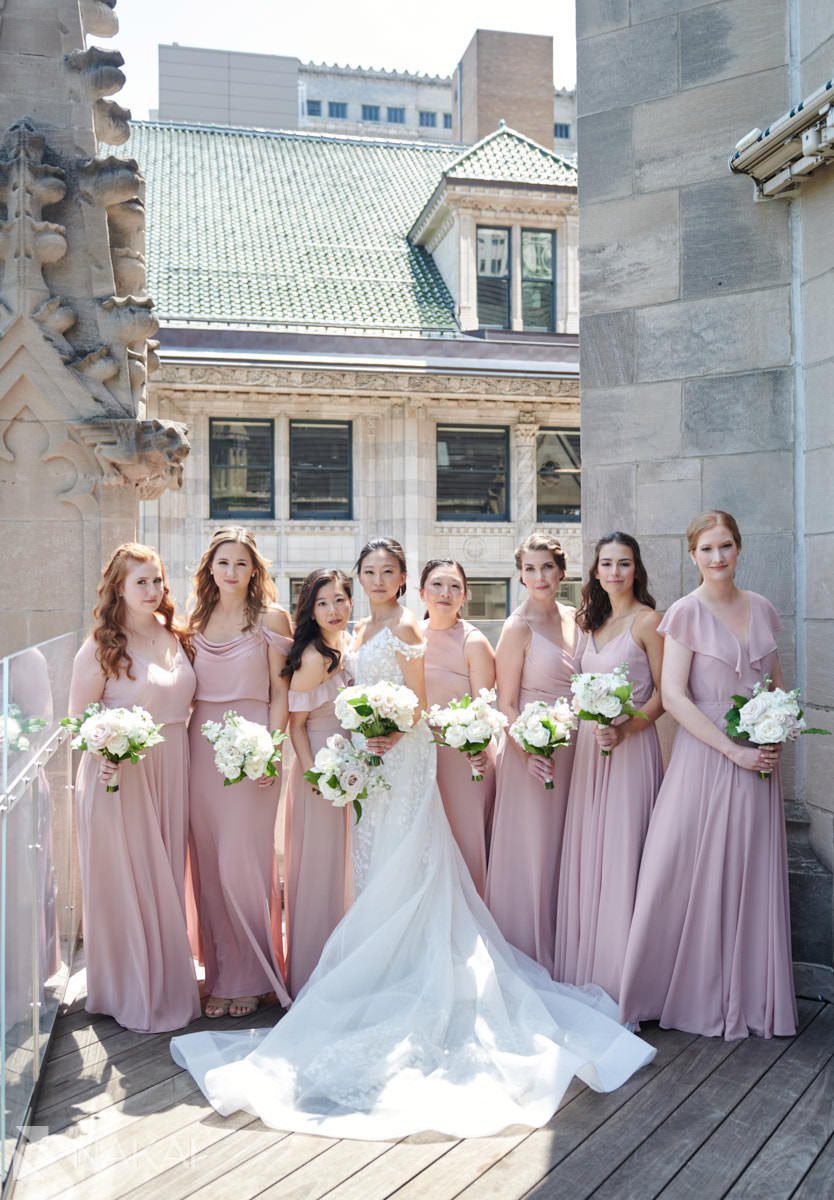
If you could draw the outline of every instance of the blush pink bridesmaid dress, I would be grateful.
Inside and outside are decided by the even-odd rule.
[[[791,955],[785,827],[781,783],[778,770],[766,782],[680,728],[649,826],[638,885],[633,921],[626,952],[620,995],[623,1021],[659,1020],[662,1026],[731,1040],[749,1035],[792,1035],[797,1027]],[[695,705],[722,729],[731,694],[751,694],[754,685],[773,670],[779,617],[765,597],[749,592],[749,638],[746,647],[692,593],[673,604],[658,629],[693,652],[688,690]]]
[[[317,965],[327,938],[343,916],[347,905],[349,834],[348,822],[353,818],[353,807],[335,808],[304,779],[298,758],[293,761],[288,787],[285,826],[285,908],[287,931],[287,986],[294,999]],[[289,712],[309,712],[305,726],[313,755],[326,744],[328,736],[344,732],[334,713],[334,701],[340,689],[351,682],[345,670],[337,670],[318,688],[305,692],[290,689]]]
[[[558,891],[554,964],[554,979],[573,984],[597,983],[616,1001],[619,997],[623,960],[633,912],[639,868],[649,821],[663,775],[661,753],[655,725],[626,738],[606,757],[601,754],[591,722],[582,721],[576,736],[576,750],[568,800]],[[633,686],[632,702],[640,709],[650,698],[654,689],[649,660],[643,648],[636,643],[629,628],[598,650],[591,635],[585,641],[579,668],[582,672],[606,673],[626,663]]]
[[[100,701],[105,707],[142,706],[161,724],[165,741],[149,749],[137,764],[123,763],[118,774],[119,792],[108,794],[98,776],[98,757],[84,753],[76,779],[77,823],[87,981],[87,1011],[112,1015],[122,1026],[137,1032],[159,1033],[183,1027],[200,1015],[199,995],[186,929],[184,886],[188,825],[188,742],[186,725],[196,682],[193,667],[180,646],[170,671],[133,653],[132,680],[123,671],[117,679],[108,678]],[[73,688],[89,695],[102,677],[90,642],[80,649],[73,672]]]
[[[506,939],[552,973],[555,938],[555,917],[563,829],[575,747],[574,741],[554,753],[555,776],[553,790],[549,790],[527,770],[526,754],[504,735],[499,748],[496,766],[496,797],[485,901]],[[519,712],[530,701],[550,701],[570,694],[571,675],[577,671],[582,638],[573,651],[561,648],[531,628],[531,635],[525,655],[518,701]]]
[[[486,881],[487,861],[495,793],[495,771],[496,749],[493,741],[486,751],[488,762],[481,782],[472,782],[470,760],[459,751],[446,746],[437,746],[437,781],[446,814],[453,834],[479,894],[483,898]],[[429,704],[443,705],[472,691],[465,654],[466,639],[476,628],[468,622],[459,619],[449,630],[432,630],[427,623],[423,626],[426,639],[425,664],[426,691]]]
[[[280,889],[275,848],[275,827],[280,791],[280,777],[267,789],[248,779],[227,788],[214,764],[214,751],[200,729],[205,720],[222,722],[224,711],[232,709],[247,719],[268,725],[270,689],[268,646],[272,644],[286,655],[292,640],[261,627],[222,644],[211,643],[199,632],[193,636],[197,690],[189,731],[191,753],[190,794],[190,863],[196,897],[200,945],[205,966],[205,985],[208,993],[223,998],[258,996],[272,990],[286,1006],[290,1001],[284,985]]]

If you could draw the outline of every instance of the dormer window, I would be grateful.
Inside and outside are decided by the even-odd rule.
[[[479,327],[487,329],[506,329],[510,327],[510,232],[509,228],[477,227],[477,302]]]
[[[537,332],[552,332],[555,327],[555,231],[524,229],[521,233],[521,256],[522,278],[521,286],[522,326],[524,331]]]

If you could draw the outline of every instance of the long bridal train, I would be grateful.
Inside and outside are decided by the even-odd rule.
[[[613,1090],[654,1057],[654,1049],[616,1022],[616,1004],[597,987],[578,988],[554,983],[544,969],[508,944],[480,899],[449,828],[435,780],[435,747],[423,723],[386,754],[383,768],[392,787],[379,801],[367,804],[361,822],[352,830],[357,899],[327,942],[319,964],[288,1013],[272,1029],[230,1033],[202,1032],[175,1038],[171,1047],[175,1060],[190,1071],[214,1108],[223,1115],[243,1109],[275,1128],[341,1138],[384,1140],[428,1129],[460,1137],[493,1135],[512,1123],[539,1127],[549,1121],[574,1074],[598,1091]],[[353,673],[358,682],[402,679],[397,654],[407,657],[423,649],[401,643],[387,627],[355,654]]]

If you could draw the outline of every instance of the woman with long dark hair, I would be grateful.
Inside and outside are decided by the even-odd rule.
[[[631,922],[640,863],[649,820],[662,777],[662,761],[655,723],[662,712],[660,693],[662,640],[657,631],[659,620],[637,541],[627,533],[612,531],[597,542],[576,619],[586,636],[579,664],[580,672],[606,673],[626,664],[633,687],[632,703],[646,713],[646,719],[633,717],[610,726],[580,721],[567,807],[556,914],[554,977],[568,983],[599,983],[615,1000],[619,997],[623,960]]]
[[[467,693],[474,698],[482,688],[492,689],[495,682],[495,656],[487,638],[473,625],[461,618],[461,611],[468,596],[468,584],[463,565],[450,559],[432,559],[423,566],[420,581],[420,594],[427,610],[423,628],[426,640],[425,669],[428,705],[445,705]],[[484,892],[495,789],[495,745],[491,742],[485,751],[470,760],[452,747],[440,745],[437,752],[437,781],[449,823],[479,894]],[[476,767],[483,777],[479,783],[472,780],[472,767]]]
[[[199,940],[206,971],[206,1017],[245,1016],[255,1011],[262,995],[272,990],[289,1004],[282,980],[283,966],[281,903],[275,848],[275,827],[280,787],[278,779],[244,780],[227,789],[215,765],[212,747],[200,731],[204,721],[221,721],[228,709],[276,731],[287,724],[287,681],[281,676],[292,632],[288,613],[275,604],[275,587],[251,531],[231,525],[215,531],[195,573],[189,629],[195,653],[197,689],[189,733],[192,764],[190,780],[190,855],[199,919]]]
[[[286,798],[285,849],[285,909],[287,936],[286,968],[288,990],[293,998],[308,979],[318,961],[327,938],[344,914],[346,903],[347,822],[353,808],[334,808],[303,776],[312,767],[315,756],[331,735],[343,732],[334,714],[334,702],[339,690],[351,681],[343,666],[352,601],[351,581],[341,570],[317,568],[304,579],[296,608],[294,637],[282,675],[289,680],[289,730],[295,755]]]
[[[112,1015],[121,1025],[138,1032],[162,1032],[182,1027],[200,1015],[199,996],[187,935],[184,889],[188,827],[188,744],[186,726],[196,682],[187,638],[174,620],[174,609],[160,557],[151,547],[129,542],[117,547],[102,573],[92,631],[74,660],[69,702],[70,714],[81,715],[89,704],[99,701],[105,708],[142,706],[162,725],[164,741],[147,750],[140,762],[115,765],[89,752],[83,755],[76,782],[79,849],[87,978],[87,1010]],[[105,785],[118,777],[119,791],[107,795]]]

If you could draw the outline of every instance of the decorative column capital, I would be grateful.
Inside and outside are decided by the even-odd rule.
[[[168,421],[100,418],[69,425],[71,437],[91,450],[101,470],[103,486],[134,487],[141,500],[157,499],[166,489],[177,490],[182,486],[184,462],[191,449],[185,424]]]

